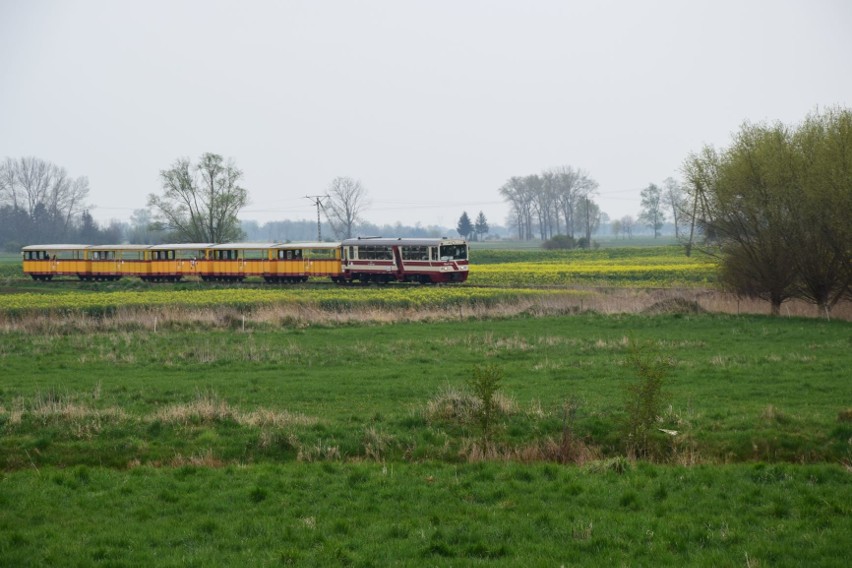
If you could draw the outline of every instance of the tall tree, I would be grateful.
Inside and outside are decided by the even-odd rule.
[[[219,154],[205,153],[200,158],[198,164],[194,165],[186,158],[177,159],[170,169],[161,171],[160,176],[164,193],[160,196],[149,194],[148,205],[154,207],[164,226],[175,233],[175,238],[185,242],[203,242],[220,243],[240,240],[243,236],[237,216],[239,212],[248,202],[248,191],[239,185],[242,174],[231,159],[225,162]]]
[[[852,290],[852,254],[849,247],[852,242],[852,224],[849,219],[852,208],[852,110],[828,109],[823,112],[810,114],[793,134],[790,141],[794,152],[796,184],[785,194],[788,208],[796,213],[791,218],[791,229],[784,234],[791,259],[797,270],[798,278],[796,295],[814,303],[825,317],[829,316],[832,306]]]
[[[665,219],[665,214],[663,210],[662,197],[662,190],[656,185],[652,183],[641,191],[641,204],[642,210],[639,217],[640,221],[653,230],[655,239],[659,236]]]
[[[473,231],[474,227],[466,211],[461,215],[457,224],[457,233],[464,238],[468,238]]]
[[[619,236],[622,232],[623,228],[621,220],[616,219],[611,222],[611,231],[617,241]]]
[[[620,219],[622,230],[628,239],[632,238],[634,229],[636,225],[635,219],[630,215],[625,215]]]
[[[490,228],[484,213],[480,211],[475,221],[474,226],[474,231],[477,236],[477,240],[481,240],[483,235],[487,234],[489,232]]]
[[[329,199],[323,207],[327,219],[338,237],[345,238],[352,238],[355,226],[360,220],[361,212],[367,205],[367,191],[360,181],[347,177],[336,177],[330,184],[327,191]]]
[[[533,208],[533,194],[528,187],[525,178],[514,176],[507,181],[499,190],[501,194],[510,204],[512,208],[512,217],[517,228],[519,240],[531,240],[533,237],[533,224],[532,220]]]
[[[577,229],[584,231],[585,242],[587,246],[591,245],[592,234],[598,230],[600,224],[601,212],[599,207],[587,194],[578,200],[575,213]]]
[[[576,218],[577,208],[582,200],[595,194],[599,184],[587,175],[589,174],[581,169],[575,169],[570,166],[562,166],[549,171],[554,178],[557,208],[565,222],[565,234],[574,237],[579,228]]]

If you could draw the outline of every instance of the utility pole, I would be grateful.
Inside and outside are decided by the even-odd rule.
[[[323,200],[328,198],[328,195],[315,195],[313,196],[306,196],[304,197],[312,201],[315,205],[317,209],[317,220],[318,238],[318,242],[322,242],[321,231],[321,222],[320,211],[322,204]]]

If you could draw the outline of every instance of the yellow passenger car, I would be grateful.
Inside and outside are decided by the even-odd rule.
[[[183,277],[204,276],[209,269],[209,248],[215,245],[208,243],[183,243],[179,244],[165,244],[148,247],[146,254],[149,266],[147,275],[142,279],[157,282],[170,281],[175,282],[180,281]]]
[[[305,282],[310,277],[329,277],[336,282],[341,276],[341,259],[339,243],[308,242],[306,243],[293,243],[274,245],[270,248],[273,253],[268,272],[263,275],[267,282]]]
[[[81,277],[87,273],[87,262],[84,254],[89,245],[69,244],[49,244],[47,245],[32,245],[23,247],[22,251],[23,261],[23,272],[29,275],[35,280],[49,281],[55,276],[69,275]]]
[[[245,277],[263,276],[268,272],[272,245],[268,243],[229,243],[210,246],[208,250],[208,257],[207,270],[200,276],[205,280],[234,281],[242,281]]]
[[[108,281],[117,280],[124,276],[137,276],[145,280],[148,274],[148,266],[145,253],[149,247],[145,245],[98,245],[87,247],[84,253],[86,263],[84,272],[79,275],[82,280]]]

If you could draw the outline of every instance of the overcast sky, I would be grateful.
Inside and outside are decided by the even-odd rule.
[[[639,190],[678,173],[685,156],[707,144],[725,146],[743,121],[779,120],[793,124],[818,107],[852,105],[852,8],[850,0],[679,1],[406,1],[14,0],[0,0],[0,158],[34,156],[67,168],[70,175],[89,177],[92,212],[97,220],[128,219],[133,210],[145,207],[148,193],[160,193],[159,173],[181,156],[195,160],[206,151],[236,160],[252,202],[240,217],[259,221],[315,218],[315,208],[304,196],[322,194],[336,175],[361,179],[371,203],[364,215],[371,222],[454,226],[464,209],[473,217],[481,210],[492,223],[503,224],[508,209],[497,192],[506,179],[564,165],[583,169],[600,184],[598,202],[612,218],[639,213]]]

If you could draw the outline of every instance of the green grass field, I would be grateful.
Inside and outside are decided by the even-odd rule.
[[[0,300],[35,291],[56,301],[36,310],[0,312],[0,566],[277,565],[627,565],[848,566],[851,557],[852,441],[852,324],[845,321],[715,314],[607,315],[579,310],[524,311],[501,317],[451,300],[446,319],[382,318],[374,314],[412,310],[409,304],[335,300],[326,306],[303,304],[295,316],[259,318],[265,306],[249,303],[122,308],[103,299],[127,286],[27,283],[10,261],[0,272],[7,281]],[[635,460],[628,404],[643,376],[636,359],[666,368],[659,411],[653,418],[643,459]],[[500,372],[495,413],[487,431],[478,418],[482,404],[469,379],[484,366]],[[132,293],[207,294],[193,285],[134,288]],[[56,306],[73,293],[100,299],[99,309]],[[213,287],[216,294],[256,293],[251,285],[232,290]],[[638,249],[626,262],[661,254]],[[495,302],[518,303],[521,297],[503,296]],[[346,318],[362,309],[372,316]],[[353,288],[353,295],[381,292]]]

